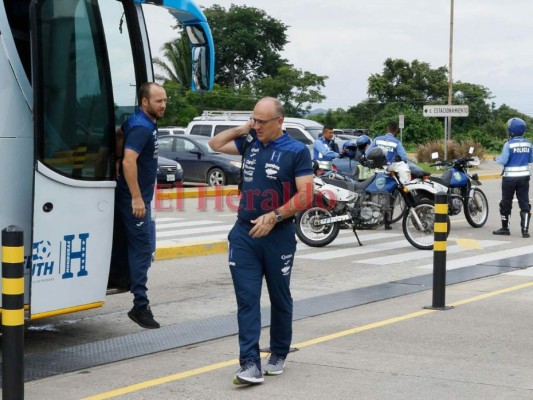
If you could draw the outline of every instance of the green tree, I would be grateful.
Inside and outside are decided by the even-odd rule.
[[[185,88],[190,87],[191,83],[191,50],[189,46],[188,39],[182,31],[178,38],[177,38],[164,44],[161,49],[165,60],[158,58],[159,57],[153,58],[153,64],[161,69],[162,73],[155,73],[155,79],[164,82],[174,82],[178,83]]]
[[[424,104],[435,102],[441,103],[447,96],[447,67],[441,67],[432,70],[429,63],[422,62],[415,60],[410,63],[404,60],[388,58],[384,63],[383,73],[379,74],[372,74],[368,80],[368,94],[370,98],[373,98],[382,103],[396,103],[407,104],[413,107],[419,107]]]
[[[258,97],[270,96],[279,98],[284,104],[285,111],[287,116],[300,117],[310,111],[312,103],[319,103],[327,97],[321,94],[320,89],[324,87],[327,76],[320,76],[307,71],[303,71],[295,68],[292,65],[286,64],[279,68],[274,76],[265,77],[254,82],[254,86],[257,91]]]
[[[407,149],[414,150],[418,144],[426,143],[432,140],[443,139],[444,135],[443,124],[437,119],[424,117],[420,111],[408,106],[403,106],[396,103],[390,103],[385,106],[369,127],[374,134],[382,134],[386,132],[386,128],[389,121],[397,121],[400,114],[404,115],[405,126],[402,132],[402,142]],[[396,136],[400,139],[400,133]]]
[[[218,4],[204,10],[210,25],[215,45],[215,82],[231,88],[240,87],[257,79],[274,75],[280,66],[285,62],[279,54],[287,42],[286,25],[279,21],[267,15],[265,11],[252,7],[232,5],[228,10]]]

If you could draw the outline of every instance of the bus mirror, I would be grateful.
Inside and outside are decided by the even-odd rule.
[[[202,91],[211,89],[209,84],[210,80],[208,63],[209,64],[208,54],[206,46],[196,46],[192,48],[192,91]]]
[[[186,31],[189,39],[192,45],[195,46],[201,45],[205,45],[207,41],[205,33],[200,25],[189,25],[187,26],[186,27]]]

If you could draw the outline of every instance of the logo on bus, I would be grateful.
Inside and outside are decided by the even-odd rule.
[[[87,262],[87,241],[89,237],[89,233],[83,233],[76,235],[65,235],[64,240],[60,241],[59,245],[55,246],[48,240],[43,240],[33,243],[32,262],[32,277],[43,278],[50,278],[55,275],[60,274],[62,279],[69,279],[75,276],[80,277],[87,276],[88,272],[86,268]],[[56,269],[56,264],[62,264]]]

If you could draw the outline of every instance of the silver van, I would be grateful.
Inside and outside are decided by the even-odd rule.
[[[211,137],[229,128],[241,125],[252,117],[252,111],[205,111],[202,115],[193,119],[188,125],[185,134],[194,134]],[[284,120],[283,129],[287,131],[288,135],[293,138],[302,142],[312,149],[312,145],[322,132],[323,126],[319,123],[309,119],[286,117]]]

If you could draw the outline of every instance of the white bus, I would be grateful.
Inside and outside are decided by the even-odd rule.
[[[164,7],[181,22],[188,35],[192,48],[192,90],[210,90],[213,84],[214,50],[210,29],[203,13],[196,4],[188,0],[0,0],[0,158],[2,165],[0,172],[0,230],[12,224],[23,228],[25,244],[25,304],[28,318],[34,319],[102,306],[105,299],[112,247],[114,208],[114,155],[115,129],[135,107],[137,88],[144,82],[154,80],[148,36],[142,7]]]

